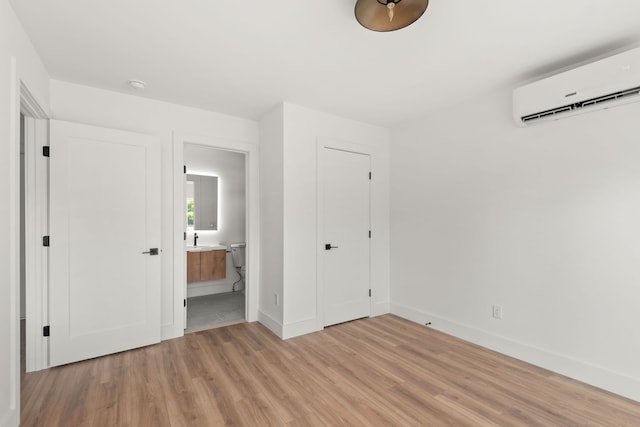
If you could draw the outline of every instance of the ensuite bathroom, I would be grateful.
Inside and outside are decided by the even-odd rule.
[[[246,297],[245,293],[246,257],[246,154],[194,144],[184,144],[186,212],[185,225],[186,239],[185,243],[186,271],[186,323],[185,332],[192,332],[245,321],[246,315]]]

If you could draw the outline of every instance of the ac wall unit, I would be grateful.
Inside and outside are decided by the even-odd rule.
[[[640,101],[640,47],[604,58],[526,85],[513,90],[513,112],[516,123],[522,126],[569,117],[575,115]]]

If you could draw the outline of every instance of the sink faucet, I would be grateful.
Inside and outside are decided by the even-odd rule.
[[[196,233],[194,233],[194,245],[192,246],[196,247],[197,246],[198,234]]]

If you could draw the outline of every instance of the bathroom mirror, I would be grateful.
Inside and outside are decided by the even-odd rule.
[[[218,176],[211,176],[188,174],[187,177],[186,196],[187,210],[187,229],[194,230],[218,230]]]

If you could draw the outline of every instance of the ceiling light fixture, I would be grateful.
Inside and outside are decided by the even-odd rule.
[[[136,90],[141,90],[145,89],[146,85],[146,83],[142,81],[138,80],[130,80],[129,82],[129,86]]]
[[[429,0],[357,0],[355,7],[355,15],[358,22],[364,27],[373,31],[384,32],[397,30],[405,27],[413,23],[423,15],[428,6]]]

